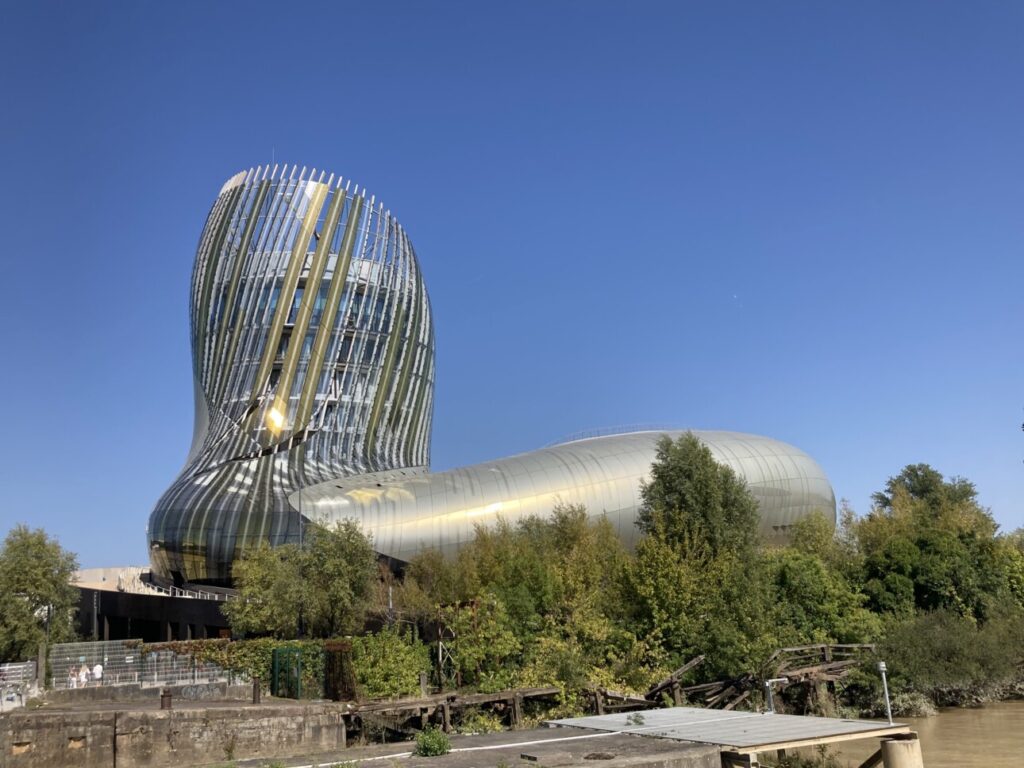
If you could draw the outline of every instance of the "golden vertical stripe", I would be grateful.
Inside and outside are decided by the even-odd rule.
[[[290,396],[293,380],[297,370],[309,322],[311,318],[334,234],[346,196],[344,190],[336,190],[327,213],[324,227],[319,240],[296,318],[285,360],[277,388],[278,396],[286,406]],[[308,365],[304,384],[308,384],[311,379],[319,379],[319,367],[315,371]],[[299,431],[298,420],[291,431]]]
[[[308,364],[305,384],[295,417],[295,431],[305,428],[312,412],[313,401],[328,345],[334,331],[335,318],[346,283],[351,262],[351,258],[363,205],[363,197],[354,197],[348,216],[344,233],[319,327]]]
[[[229,285],[229,290],[226,300],[213,356],[210,361],[209,366],[211,370],[217,372],[218,379],[222,381],[227,379],[228,369],[220,364],[221,354],[231,320],[231,314],[239,285],[241,274],[258,220],[260,211],[271,183],[265,180],[260,182],[255,199],[251,207],[249,216],[236,257]],[[214,397],[214,402],[219,402],[219,397]],[[217,390],[222,389],[218,385]]]
[[[283,327],[290,311],[294,298],[294,294],[305,259],[306,251],[329,186],[317,182],[315,191],[307,209],[302,226],[295,240],[278,300],[273,320],[266,339],[260,365],[252,386],[251,394],[254,401],[262,395],[278,348]],[[255,409],[246,420],[242,433],[247,433],[252,427],[255,418],[260,409]]]
[[[252,281],[265,279],[265,273],[258,271],[258,265],[265,251],[271,252],[279,232],[275,232],[278,220],[288,215],[281,210],[290,206],[286,199],[286,194],[282,193],[280,201],[272,203],[268,208],[266,222],[260,233],[254,260],[247,277]],[[254,307],[248,313],[245,306],[240,306],[235,321],[228,348],[225,355],[221,377],[217,387],[217,395],[215,400],[223,405],[222,400],[232,379],[236,375],[234,361],[246,321],[253,319]],[[250,301],[258,301],[259,288],[254,285],[249,288],[252,295]],[[271,179],[269,185],[276,195],[281,183]],[[262,239],[262,248],[259,246]]]

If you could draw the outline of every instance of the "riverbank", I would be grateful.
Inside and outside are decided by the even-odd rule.
[[[942,709],[936,716],[920,718],[899,718],[912,726],[920,736],[925,768],[1018,768],[1024,758],[1024,699],[992,703],[982,707]],[[852,742],[835,751],[843,768],[855,768],[878,747],[867,743]]]

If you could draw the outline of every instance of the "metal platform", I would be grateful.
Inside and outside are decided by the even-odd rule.
[[[624,713],[546,721],[549,727],[566,727],[710,744],[740,754],[750,754],[764,751],[792,749],[849,740],[877,738],[911,733],[907,724],[872,721],[763,713],[727,711],[684,707],[674,707],[628,714]]]

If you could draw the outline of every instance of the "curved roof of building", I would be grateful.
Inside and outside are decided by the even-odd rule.
[[[531,515],[546,517],[557,504],[583,504],[592,515],[605,515],[629,545],[638,537],[635,522],[640,503],[640,483],[647,478],[661,434],[676,438],[684,432],[645,431],[581,439],[490,462],[433,474],[399,478],[390,472],[322,483],[292,494],[289,501],[310,519],[329,522],[350,518],[359,522],[382,554],[405,561],[427,546],[450,552],[472,539],[475,525],[495,523],[499,517],[513,522]],[[718,461],[733,468],[746,482],[759,504],[762,534],[769,539],[782,538],[793,523],[816,509],[835,519],[835,496],[822,468],[802,450],[770,438],[733,432],[694,431]]]

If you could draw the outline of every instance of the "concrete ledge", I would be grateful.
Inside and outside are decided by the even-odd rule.
[[[160,711],[20,712],[0,716],[0,764],[8,768],[46,768],[72,765],[78,768],[114,768],[116,755],[116,768],[159,768],[223,763],[245,758],[278,758],[343,750],[345,745],[344,709],[327,705],[229,706]]]
[[[477,768],[481,765],[521,765],[523,754],[538,768],[569,766],[592,768],[721,768],[719,747],[617,733],[572,735],[565,729],[548,728],[452,738],[453,752],[440,757],[420,758],[409,755],[412,743],[346,748],[345,705],[292,703],[242,707],[228,702],[176,710],[115,710],[20,712],[0,716],[0,764],[6,768],[50,768],[55,765],[82,768],[177,768],[221,765],[241,761],[289,760],[292,764],[355,762],[375,758],[378,762],[368,764],[412,768]]]
[[[170,688],[174,700],[193,701],[245,701],[250,699],[252,694],[251,685],[230,685],[225,682],[213,682],[163,686],[143,686],[137,683],[47,691],[41,698],[50,705],[79,705],[89,703],[122,703],[143,702],[159,699],[161,691],[165,688]]]

